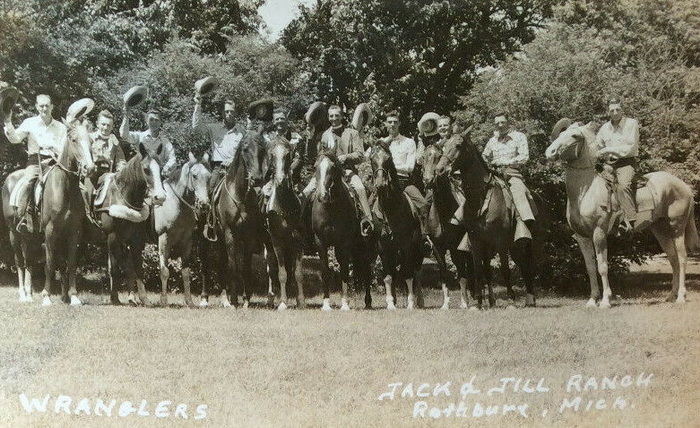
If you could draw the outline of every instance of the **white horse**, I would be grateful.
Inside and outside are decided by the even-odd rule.
[[[166,198],[162,205],[154,208],[155,229],[158,236],[160,276],[162,287],[160,301],[160,305],[167,306],[167,287],[170,274],[168,263],[170,259],[179,257],[182,263],[181,271],[183,283],[185,302],[190,307],[195,306],[192,300],[190,289],[190,280],[191,276],[190,267],[191,256],[198,216],[202,208],[209,206],[208,185],[211,173],[205,165],[209,162],[206,153],[200,163],[190,151],[188,161],[180,169],[175,171],[164,183]]]
[[[595,306],[599,296],[596,266],[603,284],[603,295],[599,305],[602,309],[610,307],[611,292],[608,279],[607,235],[615,225],[618,214],[615,209],[616,199],[607,188],[605,179],[596,172],[597,148],[595,142],[595,129],[593,124],[574,123],[561,133],[546,150],[547,160],[562,159],[566,170],[567,208],[567,220],[584,256],[591,289],[591,294],[586,306]],[[673,288],[666,301],[685,302],[685,278],[687,251],[695,250],[700,244],[694,218],[693,192],[690,187],[681,180],[670,173],[660,171],[647,174],[648,183],[637,191],[636,197],[639,206],[652,207],[650,228],[668,257],[673,270]]]

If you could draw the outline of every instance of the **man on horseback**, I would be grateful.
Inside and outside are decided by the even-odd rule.
[[[626,229],[630,230],[640,226],[640,224],[634,225],[637,218],[637,211],[633,186],[633,181],[639,145],[639,125],[636,119],[623,116],[621,103],[619,99],[611,99],[608,103],[608,113],[610,120],[603,124],[596,135],[596,144],[599,150],[598,157],[603,159],[613,167],[616,184],[615,192],[624,215]]]
[[[21,144],[26,138],[27,142],[28,161],[21,180],[17,184],[11,203],[17,210],[20,221],[16,227],[19,232],[33,232],[33,216],[35,210],[33,192],[34,186],[41,173],[42,167],[46,165],[61,154],[67,138],[67,127],[62,123],[52,118],[53,105],[50,96],[42,94],[36,96],[36,107],[38,115],[24,120],[16,130],[11,121],[11,113],[5,116],[4,132],[11,144]]]
[[[292,148],[293,155],[290,170],[290,174],[294,182],[298,182],[301,170],[305,161],[304,157],[305,149],[305,141],[299,133],[292,131],[289,125],[286,112],[280,109],[275,109],[273,113],[273,122],[274,130],[264,134],[264,137],[269,146],[276,140],[281,140],[289,144]]]
[[[164,135],[161,129],[161,118],[160,111],[153,109],[149,110],[146,115],[146,121],[148,129],[144,131],[130,131],[129,126],[129,104],[125,102],[122,123],[120,127],[120,135],[122,139],[128,142],[137,149],[141,143],[151,155],[155,156],[159,164],[162,165],[161,172],[161,176],[166,177],[176,166],[176,160],[174,148],[168,137]],[[162,150],[160,154],[156,154],[156,150],[162,145]]]
[[[91,152],[97,168],[93,176],[95,185],[105,172],[115,172],[121,170],[126,163],[125,157],[124,153],[116,136],[112,133],[114,126],[114,115],[108,110],[102,110],[98,115],[96,124],[97,130],[90,134],[91,140]]]
[[[515,207],[520,218],[531,231],[535,219],[529,197],[529,192],[523,181],[519,168],[523,166],[529,159],[529,150],[526,135],[509,127],[507,115],[503,113],[497,113],[494,118],[496,130],[484,148],[482,155],[484,159],[509,185]]]
[[[349,178],[349,183],[355,192],[359,200],[363,217],[360,223],[363,236],[367,236],[372,228],[371,212],[365,188],[357,172],[357,165],[364,160],[364,154],[362,142],[358,131],[345,125],[342,109],[336,105],[331,105],[328,110],[328,118],[331,125],[322,135],[317,152],[334,152],[337,156],[339,162],[344,166],[346,178]],[[302,192],[302,199],[307,202],[316,189],[316,180],[313,176]]]

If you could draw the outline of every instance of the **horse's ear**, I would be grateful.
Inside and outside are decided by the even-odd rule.
[[[197,161],[196,157],[195,157],[191,151],[188,154],[188,162],[190,166],[196,163]]]
[[[156,150],[156,155],[160,155],[162,153],[163,149],[163,144],[161,143]]]
[[[143,144],[144,143],[139,143],[138,148],[139,154],[140,154],[142,158],[145,158],[149,156],[148,152]]]
[[[210,158],[208,153],[205,153],[202,157],[201,163],[207,165],[209,165]]]

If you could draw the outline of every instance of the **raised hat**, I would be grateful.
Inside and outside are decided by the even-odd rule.
[[[324,102],[320,101],[316,101],[310,105],[305,115],[305,119],[307,123],[316,126],[320,126],[321,128],[325,128],[328,121],[328,105]]]
[[[249,104],[247,112],[250,118],[260,120],[267,121],[271,121],[273,116],[273,100],[265,98],[253,102]]]
[[[372,121],[373,117],[370,107],[367,103],[360,103],[356,108],[354,112],[353,117],[351,124],[354,129],[360,131],[368,124]]]
[[[573,120],[565,117],[557,121],[552,130],[550,137],[550,142],[553,142],[558,137],[560,133],[566,129],[572,124],[573,124]]]
[[[219,85],[219,80],[212,76],[207,76],[195,82],[194,88],[200,95],[204,95],[216,89]]]
[[[19,97],[19,93],[15,87],[9,86],[4,88],[0,89],[0,119],[4,120],[7,115],[11,112]]]
[[[440,117],[437,113],[433,112],[429,112],[424,114],[421,118],[418,123],[418,128],[421,133],[425,136],[431,136],[437,134],[437,128],[438,130],[437,122]]]
[[[129,107],[134,107],[144,101],[146,97],[147,93],[147,88],[144,86],[134,86],[125,93],[123,97],[124,104]]]
[[[94,107],[94,101],[89,98],[83,98],[78,100],[71,104],[67,111],[66,118],[69,122],[75,119],[80,119],[84,116],[90,113]]]

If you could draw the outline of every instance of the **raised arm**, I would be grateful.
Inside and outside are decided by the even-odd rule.
[[[123,119],[119,129],[121,139],[131,144],[135,144],[131,137],[130,129],[129,124],[129,110],[125,105],[123,112]]]
[[[201,96],[197,93],[194,97],[195,104],[192,116],[192,128],[197,129],[202,122],[202,115]]]
[[[28,132],[25,128],[25,122],[22,123],[19,128],[15,129],[15,128],[11,121],[12,115],[11,113],[6,116],[4,126],[4,133],[8,140],[12,144],[21,144],[27,136]]]

